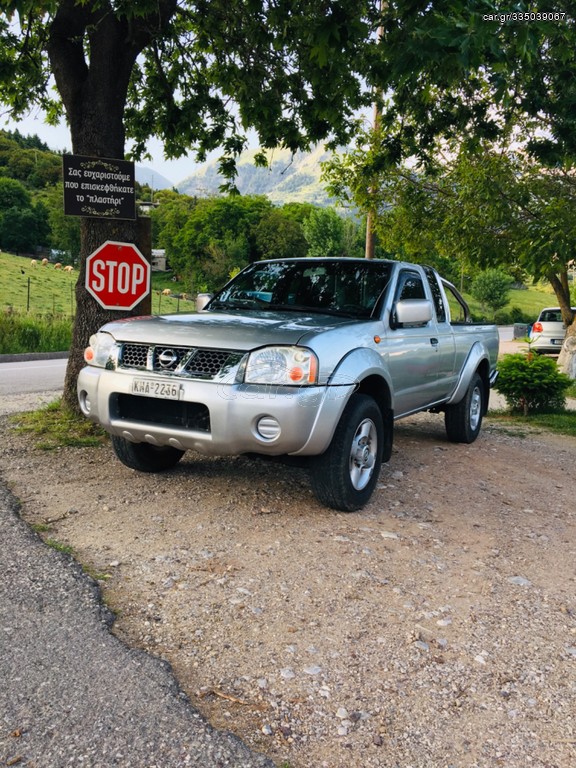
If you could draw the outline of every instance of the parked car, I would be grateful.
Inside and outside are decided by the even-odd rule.
[[[563,344],[566,333],[566,326],[562,319],[561,311],[559,307],[546,307],[541,310],[537,320],[532,326],[529,336],[532,349],[537,352],[544,353],[558,354]],[[576,308],[572,306],[572,310],[576,312]]]

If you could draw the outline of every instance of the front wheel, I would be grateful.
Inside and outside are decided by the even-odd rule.
[[[484,410],[485,389],[483,380],[479,374],[475,373],[463,398],[460,402],[454,405],[447,406],[445,412],[445,426],[448,440],[452,442],[473,443],[476,439],[480,431]]]
[[[185,452],[170,446],[155,446],[148,443],[133,443],[119,436],[111,435],[112,446],[117,457],[125,466],[139,471],[152,473],[164,471],[173,467],[180,461]]]
[[[334,509],[347,512],[358,510],[366,504],[371,497],[380,472],[384,442],[384,431],[382,414],[375,401],[370,396],[355,393],[350,399],[341,417],[329,447],[323,454],[311,460],[311,483],[313,491],[320,502]]]

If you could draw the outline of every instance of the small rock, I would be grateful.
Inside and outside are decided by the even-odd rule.
[[[287,667],[288,668],[283,668],[280,672],[281,677],[284,679],[292,679],[296,676],[294,672],[291,668]]]
[[[521,576],[515,576],[513,577],[509,577],[508,580],[509,583],[520,586],[531,586],[531,582],[526,578]]]

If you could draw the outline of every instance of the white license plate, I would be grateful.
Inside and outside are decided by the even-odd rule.
[[[561,345],[563,342],[563,340],[555,339],[551,339],[551,343],[554,345]]]
[[[179,400],[181,389],[179,384],[175,382],[158,381],[149,379],[134,379],[131,388],[132,394],[165,399]]]

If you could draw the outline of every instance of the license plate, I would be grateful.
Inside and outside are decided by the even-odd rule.
[[[554,345],[561,345],[563,342],[563,340],[555,339],[551,339],[551,343]]]
[[[180,396],[180,385],[175,382],[169,382],[146,379],[134,379],[131,388],[132,394],[165,399],[179,400]]]

